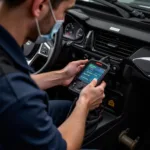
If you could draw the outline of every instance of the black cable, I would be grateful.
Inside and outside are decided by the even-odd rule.
[[[111,65],[110,57],[108,56],[104,56],[106,57],[103,57],[98,61],[106,63],[107,65]]]

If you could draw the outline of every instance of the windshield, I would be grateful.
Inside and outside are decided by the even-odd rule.
[[[139,5],[141,7],[149,8],[150,10],[150,0],[117,0],[120,2],[126,3],[130,3],[133,4],[131,3]]]
[[[135,6],[136,5],[143,8],[150,9],[150,0],[116,0],[123,3],[132,4]],[[95,1],[93,0],[83,0],[86,1]],[[79,1],[81,0],[76,0]],[[106,1],[107,1],[108,0],[106,0]]]

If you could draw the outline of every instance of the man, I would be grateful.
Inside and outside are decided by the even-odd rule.
[[[31,75],[29,66],[27,64],[21,48],[24,43],[29,40],[40,43],[50,39],[47,38],[52,38],[54,33],[56,33],[63,22],[65,14],[65,11],[73,6],[75,2],[74,0],[1,0],[0,19],[0,142],[3,148],[3,149],[24,150],[77,150],[81,147],[84,135],[86,118],[90,110],[97,108],[101,103],[104,96],[105,83],[104,82],[99,86],[95,87],[97,82],[95,79],[88,86],[83,89],[72,113],[66,121],[57,123],[57,119],[64,113],[67,114],[70,104],[69,102],[61,102],[60,106],[58,102],[49,102],[46,93],[42,90],[58,85],[68,85],[77,73],[87,62],[87,60],[83,60],[70,63],[68,66],[61,70],[38,75]],[[44,35],[51,31],[48,36]],[[65,109],[63,113],[62,109]],[[58,111],[56,115],[56,110]]]

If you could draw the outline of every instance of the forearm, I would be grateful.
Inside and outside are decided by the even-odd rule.
[[[61,133],[64,139],[66,140],[67,144],[67,150],[79,150],[83,141],[83,139],[85,131],[85,127],[86,119],[88,114],[88,110],[86,106],[80,105],[76,105],[75,109],[74,110],[70,116],[58,129]]]
[[[36,83],[39,87],[40,89],[45,90],[52,87],[59,85],[61,85],[64,78],[64,74],[63,70],[59,70],[61,71],[56,71],[45,73],[35,75],[33,74],[32,73],[31,77]]]

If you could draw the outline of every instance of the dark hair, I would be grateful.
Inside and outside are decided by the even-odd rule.
[[[16,7],[20,5],[26,1],[24,0],[4,0],[8,6],[12,8],[15,7]],[[64,0],[51,0],[52,6],[53,8],[57,8],[57,6]]]

